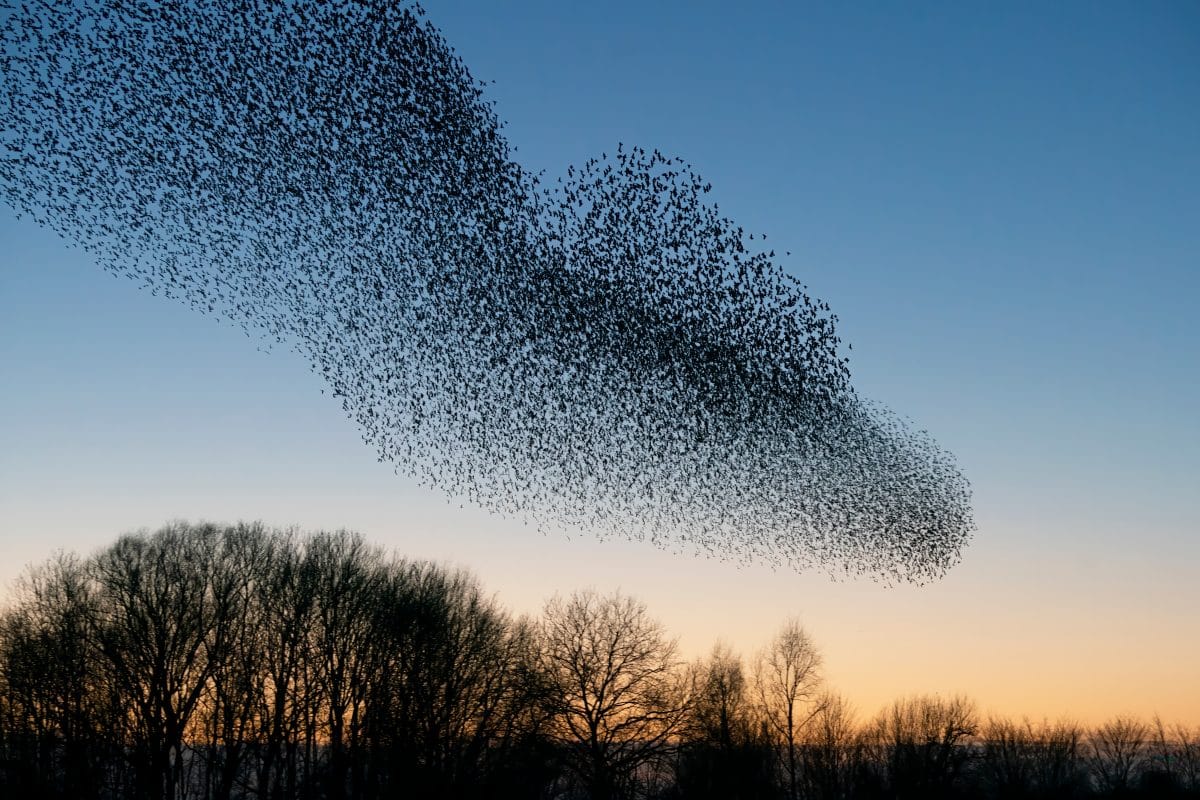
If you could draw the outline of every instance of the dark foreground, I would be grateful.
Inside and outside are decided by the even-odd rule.
[[[228,798],[365,800],[377,798],[943,798],[1200,797],[1200,731],[1121,717],[1092,730],[1067,722],[1037,724],[982,717],[967,698],[918,697],[900,700],[864,722],[820,681],[821,654],[801,626],[792,620],[748,663],[720,646],[703,662],[684,663],[662,627],[632,598],[583,592],[548,602],[540,619],[512,618],[468,574],[393,558],[346,532],[305,535],[255,526],[178,525],[124,538],[89,559],[62,556],[32,571],[0,618],[0,796],[7,798]]]

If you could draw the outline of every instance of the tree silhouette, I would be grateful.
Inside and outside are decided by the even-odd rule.
[[[1110,793],[1122,793],[1133,788],[1135,775],[1145,766],[1150,729],[1144,722],[1124,716],[1119,716],[1099,726],[1090,733],[1087,744],[1087,759],[1100,789]]]
[[[805,730],[801,769],[805,796],[823,800],[832,800],[853,796],[862,762],[861,744],[852,708],[844,697],[827,691],[817,699],[815,713]]]
[[[146,756],[136,762],[136,788],[145,797],[175,799],[186,763],[185,736],[212,680],[228,659],[236,605],[236,588],[219,573],[222,539],[236,535],[236,529],[217,530],[216,526],[172,524],[153,537],[125,536],[93,562],[99,601],[95,635],[112,687],[130,713],[124,733],[129,746]]]
[[[977,713],[973,703],[965,697],[957,696],[947,699],[934,696],[920,696],[896,701],[876,718],[867,734],[870,746],[874,748],[875,767],[882,768],[887,787],[898,798],[932,798],[953,796],[972,753],[964,747],[978,731]]]
[[[720,643],[699,667],[697,691],[678,757],[676,781],[681,793],[693,798],[774,798],[776,788],[774,754],[741,659]]]
[[[306,533],[255,525],[176,524],[125,536],[88,558],[60,555],[27,572],[0,618],[0,797],[101,800],[386,800],[390,798],[562,800],[645,798],[664,800],[983,798],[995,800],[1108,797],[1197,798],[1200,731],[1118,716],[1089,732],[1069,721],[1034,723],[992,718],[982,725],[970,699],[921,696],[896,701],[861,726],[844,699],[821,687],[817,646],[794,619],[785,623],[747,673],[740,658],[721,645],[702,661],[686,665],[663,628],[634,597],[585,591],[549,600],[540,619],[511,618],[469,573],[391,556],[349,531]]]
[[[657,765],[685,718],[693,699],[692,676],[682,672],[674,642],[667,639],[660,625],[649,617],[643,604],[620,594],[605,596],[586,591],[548,601],[543,614],[541,664],[548,681],[554,725],[550,730],[563,747],[570,768],[590,796],[599,800],[633,797],[638,787],[640,770]]]
[[[97,605],[84,563],[74,556],[62,555],[33,570],[18,586],[17,605],[0,616],[0,684],[4,689],[4,723],[7,743],[24,769],[20,785],[30,792],[94,798],[99,773],[113,735],[104,712],[107,698],[97,670],[98,659],[93,632]]]
[[[821,656],[810,636],[795,618],[786,622],[767,647],[760,651],[755,661],[754,676],[755,687],[773,742],[780,753],[789,798],[797,798],[799,789],[799,749],[802,733],[820,708]]]

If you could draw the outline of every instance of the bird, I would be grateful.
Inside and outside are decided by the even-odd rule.
[[[298,1],[282,5],[173,0],[100,0],[64,6],[22,5],[3,29],[1,125],[12,134],[0,186],[5,201],[87,251],[102,268],[300,353],[382,461],[455,499],[547,529],[650,541],[664,548],[731,560],[866,575],[887,583],[929,581],[958,562],[974,528],[969,481],[932,437],[855,391],[832,313],[749,234],[706,198],[713,186],[681,159],[624,141],[551,179],[522,167],[483,88],[420,6],[390,0]]]

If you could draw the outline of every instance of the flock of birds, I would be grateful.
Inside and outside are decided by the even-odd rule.
[[[835,329],[836,318],[704,197],[711,188],[684,163],[644,149],[620,147],[551,182],[522,171],[481,88],[421,9],[387,0],[200,0],[20,1],[3,18],[0,190],[8,204],[84,248],[109,270],[299,350],[323,377],[382,458],[431,486],[543,527],[652,540],[661,546],[724,558],[901,582],[934,580],[957,562],[973,528],[969,486],[949,454],[884,408],[856,396]]]

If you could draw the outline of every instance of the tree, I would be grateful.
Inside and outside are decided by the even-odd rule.
[[[802,763],[803,780],[807,797],[833,799],[853,796],[854,782],[860,762],[858,738],[854,712],[849,703],[840,695],[825,693],[816,701],[817,710],[805,733]]]
[[[990,789],[999,798],[1015,798],[1028,796],[1033,786],[1033,754],[1036,743],[1033,729],[1027,719],[1022,725],[1004,718],[990,717],[983,728],[980,772]]]
[[[371,656],[373,689],[369,698],[367,724],[376,782],[431,798],[483,793],[494,773],[509,769],[500,759],[512,752],[517,722],[537,724],[529,715],[537,698],[531,679],[528,627],[515,624],[482,590],[473,575],[432,565],[401,563],[390,569],[376,605]]]
[[[725,645],[717,644],[707,660],[699,666],[697,692],[678,758],[676,780],[679,793],[687,798],[708,798],[725,800],[773,797],[775,788],[773,771],[774,763],[767,739],[763,734],[741,658],[733,654]]]
[[[96,668],[97,656],[90,633],[95,613],[94,591],[83,563],[74,556],[62,555],[30,573],[18,586],[20,604],[0,617],[0,681],[5,691],[5,721],[10,747],[29,769],[23,791],[83,799],[99,793],[99,763],[106,738],[103,695]]]
[[[367,716],[367,703],[374,677],[370,654],[377,634],[372,625],[380,589],[386,578],[382,552],[367,545],[359,535],[341,532],[318,534],[309,541],[306,555],[315,580],[316,602],[311,641],[313,685],[320,699],[310,696],[309,711],[321,709],[312,721],[317,724],[327,745],[326,794],[333,800],[346,797],[348,774],[353,796],[361,795],[362,765],[358,758]]]
[[[150,536],[142,534],[125,536],[91,563],[97,586],[96,640],[110,681],[128,715],[125,733],[134,751],[138,795],[173,800],[179,793],[187,759],[184,736],[227,653],[235,606],[230,584],[219,580],[221,539],[229,533],[212,526],[175,523]]]
[[[1153,721],[1151,749],[1151,769],[1143,773],[1143,788],[1147,790],[1146,782],[1151,780],[1167,789],[1174,789],[1181,792],[1188,790],[1200,794],[1200,729],[1194,733],[1184,724],[1167,725],[1157,714]]]
[[[686,717],[692,697],[692,677],[682,671],[674,642],[667,639],[660,625],[649,617],[643,604],[619,593],[606,597],[589,591],[574,593],[569,599],[555,598],[546,604],[541,629],[541,667],[547,681],[553,724],[550,730],[565,753],[570,770],[593,800],[633,797],[640,781],[639,772],[657,766]]]
[[[306,553],[306,543],[292,531],[277,531],[271,535],[265,567],[254,584],[254,606],[264,623],[259,630],[259,663],[262,692],[259,701],[257,741],[261,743],[256,776],[258,795],[266,800],[295,797],[302,776],[306,777],[310,764],[300,760],[307,720],[314,716],[311,699],[316,696],[310,668],[316,615],[317,593],[316,563]]]
[[[884,767],[891,793],[898,798],[933,798],[950,796],[963,773],[971,752],[964,746],[978,731],[977,713],[973,702],[961,696],[944,699],[934,696],[921,696],[896,701],[876,718],[868,734],[868,741],[875,751],[875,761]]]
[[[1043,722],[1039,727],[1029,726],[1032,742],[1032,777],[1035,796],[1047,798],[1063,798],[1085,793],[1087,786],[1087,776],[1082,761],[1083,729],[1072,721],[1062,720],[1055,723]]]
[[[269,573],[274,550],[271,537],[261,524],[241,524],[223,529],[214,555],[211,594],[221,602],[220,639],[213,645],[221,652],[211,658],[213,666],[208,689],[198,711],[199,727],[207,732],[205,780],[205,795],[213,800],[227,800],[233,796],[253,743],[258,741],[262,699],[266,693],[266,675],[262,667],[266,629],[275,624],[275,620],[265,617],[259,598],[259,582]]]
[[[1081,729],[1073,723],[1064,721],[1053,723],[1044,721],[1036,725],[1027,719],[1019,722],[993,717],[983,726],[978,773],[982,782],[996,798],[1065,798],[1084,795],[1088,789],[1088,779],[1080,760]]]
[[[1091,733],[1088,743],[1088,762],[1094,777],[1101,790],[1114,793],[1123,792],[1133,788],[1133,778],[1144,766],[1146,759],[1146,744],[1151,730],[1144,722],[1122,716],[1104,723]]]
[[[768,646],[757,655],[754,674],[756,692],[770,733],[781,753],[789,799],[797,797],[799,774],[798,748],[802,731],[820,709],[819,697],[821,657],[812,639],[795,618],[787,621]]]

